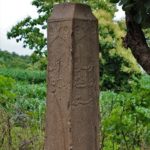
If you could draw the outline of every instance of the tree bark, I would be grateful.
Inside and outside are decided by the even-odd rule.
[[[135,22],[134,19],[134,11],[132,10],[128,12],[126,12],[126,21],[127,33],[125,37],[123,43],[124,41],[124,46],[131,49],[132,53],[136,59],[137,61],[149,75],[150,73],[150,48],[149,48],[145,38],[145,36],[142,30],[141,25]]]

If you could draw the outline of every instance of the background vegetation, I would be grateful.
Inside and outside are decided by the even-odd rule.
[[[133,56],[130,50],[123,47],[121,38],[125,35],[126,30],[124,21],[115,21],[113,20],[116,9],[115,5],[106,0],[92,1],[94,0],[83,1],[79,0],[75,2],[81,2],[88,3],[91,7],[99,22],[99,35],[101,51],[100,54],[100,85],[101,89],[100,98],[101,122],[101,140],[100,142],[102,150],[142,150],[150,147],[150,76],[144,72]],[[36,6],[40,16],[36,20],[28,17],[12,28],[8,35],[9,38],[16,38],[17,43],[22,40],[25,48],[27,46],[35,51],[31,56],[19,56],[14,53],[9,53],[5,51],[0,51],[0,115],[0,150],[43,150],[45,122],[46,87],[46,68],[47,62],[46,39],[41,31],[47,29],[46,21],[51,12],[53,4],[62,1],[37,0],[33,0],[33,5]],[[145,31],[148,41],[150,33],[147,28]]]

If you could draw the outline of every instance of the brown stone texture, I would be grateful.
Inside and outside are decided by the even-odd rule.
[[[99,60],[98,55],[99,51],[98,42],[98,32],[97,21],[91,12],[90,7],[86,5],[69,3],[63,3],[55,6],[52,15],[48,21],[48,62],[47,73],[48,71],[47,80],[48,84],[47,93],[47,102],[46,123],[46,127],[45,150],[99,150],[99,107],[98,103],[99,95]]]

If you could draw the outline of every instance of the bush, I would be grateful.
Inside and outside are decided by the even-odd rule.
[[[9,68],[20,68],[24,69],[28,68],[28,67],[31,63],[31,61],[30,56],[20,56],[13,52],[14,53],[12,53],[5,51],[1,51],[0,49],[0,68],[6,68],[4,67]]]
[[[103,148],[104,150],[119,149],[127,150],[140,149],[141,146],[146,146],[150,145],[150,112],[150,76],[146,75],[145,75],[141,77],[141,78],[136,84],[135,81],[132,85],[132,92],[130,93],[123,92],[117,93],[109,91],[105,92],[101,92],[101,98],[100,96],[101,101],[102,129],[102,141]]]
[[[45,102],[46,92],[46,84],[30,84],[27,82],[17,82],[9,77],[5,77],[1,75],[0,76],[0,115],[1,113],[0,122],[0,148],[1,150],[12,149],[43,149],[44,142],[45,110],[46,100]]]
[[[13,104],[15,101],[15,96],[16,96],[13,92],[12,90],[15,82],[13,79],[5,77],[1,75],[0,76],[0,116],[1,114],[0,121],[0,148],[3,150],[2,148],[2,144],[3,145],[7,143],[8,147],[7,149],[9,149],[11,145],[11,120],[10,122],[11,115],[13,111]]]
[[[9,106],[8,106],[10,102],[14,100],[15,96],[15,95],[12,91],[13,86],[15,82],[15,80],[11,79],[13,78],[7,77],[0,75],[0,106],[4,106],[9,108]]]
[[[28,81],[30,83],[38,83],[45,82],[46,80],[46,72],[44,71],[34,71],[30,70],[16,69],[12,69],[0,68],[0,75],[2,75],[8,77],[14,78],[15,80]]]

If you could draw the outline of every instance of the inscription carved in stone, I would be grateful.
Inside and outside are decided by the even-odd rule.
[[[86,5],[67,3],[63,4],[55,5],[53,13],[48,22],[48,56],[47,79],[48,86],[47,87],[47,101],[46,124],[46,129],[45,150],[99,150],[99,139],[98,135],[99,129],[99,108],[98,104],[99,88],[99,64],[98,57],[99,49],[98,44],[97,21],[91,12],[90,7]]]

